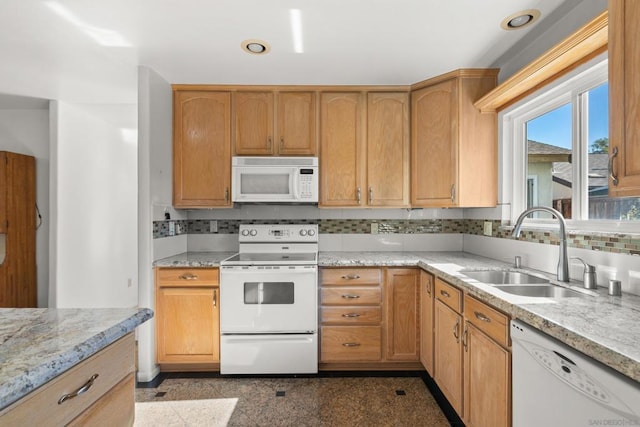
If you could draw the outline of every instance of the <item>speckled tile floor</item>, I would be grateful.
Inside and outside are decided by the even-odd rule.
[[[349,426],[449,426],[447,420],[420,377],[343,377],[293,378],[167,378],[156,388],[136,388],[136,426]]]

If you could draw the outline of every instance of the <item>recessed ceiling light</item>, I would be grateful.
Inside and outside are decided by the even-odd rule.
[[[247,39],[249,40],[244,40],[241,44],[242,49],[247,52],[253,54],[258,54],[256,55],[264,54],[268,53],[271,49],[269,44],[264,41],[256,39]]]
[[[539,10],[534,9],[530,9],[515,13],[503,19],[501,23],[501,27],[506,30],[515,30],[520,29],[533,23],[539,18],[541,14]]]

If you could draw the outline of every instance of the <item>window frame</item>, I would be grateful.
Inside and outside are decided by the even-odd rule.
[[[640,232],[640,222],[588,219],[588,192],[584,186],[588,170],[588,157],[589,141],[587,115],[583,113],[588,106],[588,98],[584,93],[608,81],[608,61],[606,53],[600,55],[553,82],[539,89],[520,101],[500,112],[498,119],[499,123],[501,167],[500,175],[502,203],[511,207],[508,219],[514,224],[519,215],[526,209],[527,191],[526,122],[567,103],[572,103],[572,117],[579,119],[572,121],[572,157],[577,163],[572,170],[572,180],[575,184],[572,193],[572,219],[567,219],[568,227],[574,229],[608,232]],[[553,219],[528,218],[524,223],[527,228],[558,228],[557,221]]]

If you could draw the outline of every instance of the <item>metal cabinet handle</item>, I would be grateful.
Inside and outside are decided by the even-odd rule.
[[[58,401],[58,404],[61,404],[68,400],[69,400],[87,392],[93,385],[95,380],[100,376],[96,373],[82,386],[74,392],[63,395]]]
[[[217,307],[217,289],[214,289],[213,298],[213,306],[216,307]]]
[[[371,203],[373,200],[373,191],[372,187],[369,187],[369,202]]]
[[[343,293],[342,298],[349,299],[357,299],[361,297],[359,295],[349,294],[344,294]]]
[[[179,279],[186,280],[194,280],[198,279],[198,276],[191,273],[186,273],[179,276]]]
[[[359,187],[357,187],[356,192],[356,199],[358,204],[362,203],[361,202],[361,188]]]
[[[348,280],[352,280],[359,279],[360,277],[359,275],[355,274],[347,274],[349,275],[344,275],[340,277],[343,279]]]
[[[612,153],[610,157],[609,158],[608,169],[609,175],[614,186],[617,186],[619,181],[618,180],[617,176],[614,174],[613,169],[613,162],[615,157],[617,157],[618,153],[618,149],[617,147],[613,147]]]
[[[464,349],[465,347],[465,352],[468,352],[468,328],[466,325],[462,336],[462,342]]]
[[[358,347],[362,344],[355,342],[347,342],[349,343],[345,343],[341,344],[345,347],[349,347],[350,348],[354,347]]]
[[[451,201],[454,202],[455,202],[455,184],[452,184],[451,187],[451,191],[450,189],[451,195]]]
[[[445,290],[441,290],[440,293],[442,295],[448,298],[450,298],[450,294],[446,291]]]
[[[269,150],[271,150],[272,146],[272,139],[269,135],[268,139],[268,143],[267,148]]]
[[[425,285],[427,294],[430,296],[432,295],[431,290],[431,283],[427,281]]]
[[[487,316],[480,312],[476,311],[474,311],[474,314],[477,319],[485,322],[490,323],[491,321],[491,319]]]
[[[228,202],[229,200],[229,190],[228,186],[225,190],[225,202]]]
[[[280,149],[282,150],[284,147],[284,137],[281,137],[280,140]]]
[[[456,342],[459,343],[460,341],[460,334],[459,330],[460,326],[460,321],[461,320],[457,319],[453,329],[453,334],[456,339]]]
[[[345,313],[341,315],[343,316],[341,317],[352,318],[356,318],[362,316],[358,313]]]

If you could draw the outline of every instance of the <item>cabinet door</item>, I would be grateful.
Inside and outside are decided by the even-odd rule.
[[[510,376],[511,354],[479,330],[469,323],[466,323],[464,335],[465,348],[464,357],[464,421],[466,426],[483,427],[509,427],[511,419],[511,383]]]
[[[617,178],[617,183],[613,178],[609,178],[609,197],[640,196],[640,27],[637,23],[640,18],[640,2],[633,0],[615,0],[609,2],[609,89],[610,139],[609,155],[613,157],[612,172]]]
[[[456,412],[460,415],[462,414],[462,401],[463,397],[462,374],[463,358],[460,337],[462,333],[462,319],[461,315],[457,313],[440,301],[436,300],[434,307],[435,330],[434,353],[435,358],[434,363],[435,374],[434,379]]]
[[[280,92],[278,95],[278,103],[277,116],[278,154],[283,155],[315,155],[317,150],[316,129],[316,100],[315,93],[311,92]]]
[[[409,95],[405,93],[368,93],[367,118],[367,198],[369,206],[390,206],[405,207],[409,205]]]
[[[156,334],[158,363],[206,363],[219,362],[219,323],[218,288],[164,288],[160,287],[156,299]]]
[[[5,234],[7,231],[7,206],[8,186],[7,165],[7,152],[0,152],[0,220],[0,233]]]
[[[419,361],[419,331],[418,327],[419,309],[419,275],[417,269],[398,269],[394,268],[387,270],[385,289],[387,315],[386,336],[386,359],[396,361]]]
[[[363,94],[357,92],[342,92],[338,93],[321,93],[321,141],[320,174],[321,181],[320,192],[320,206],[329,207],[342,206],[349,207],[358,206],[364,203],[363,195],[365,175],[364,112]]]
[[[412,94],[411,109],[411,157],[412,190],[411,205],[418,207],[448,207],[456,205],[457,166],[458,112],[457,98],[458,94],[457,79],[451,79],[417,91]]]
[[[175,91],[174,96],[173,187],[173,202],[175,207],[231,207],[230,187],[231,177],[231,134],[230,117],[231,95],[227,92],[209,92]]]
[[[420,314],[421,325],[420,329],[421,333],[420,360],[429,375],[434,376],[434,330],[433,326],[434,318],[434,276],[421,270],[420,274],[421,316]]]
[[[239,155],[270,155],[275,152],[273,139],[274,95],[272,92],[238,92],[235,96],[235,152]]]

